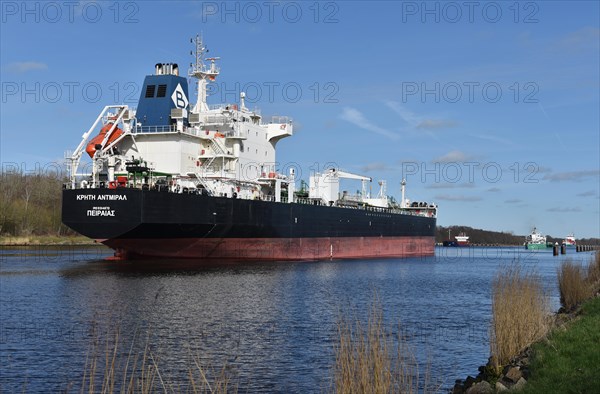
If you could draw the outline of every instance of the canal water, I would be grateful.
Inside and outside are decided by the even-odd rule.
[[[435,257],[424,258],[278,263],[199,264],[193,261],[106,261],[112,252],[101,247],[23,248],[4,247],[0,253],[0,392],[79,392],[94,355],[99,356],[95,372],[101,374],[112,343],[117,342],[117,387],[121,382],[125,364],[145,359],[159,371],[154,388],[158,391],[187,391],[190,371],[201,365],[208,374],[218,374],[223,369],[241,392],[322,392],[331,390],[338,320],[343,316],[350,320],[366,321],[375,297],[379,300],[386,326],[393,330],[400,326],[415,354],[423,375],[428,367],[435,382],[443,389],[451,387],[456,379],[476,374],[478,366],[486,362],[489,355],[490,287],[496,272],[513,263],[540,275],[555,312],[559,306],[556,272],[561,261],[567,258],[587,264],[592,255],[569,250],[567,256],[553,257],[551,250],[530,252],[519,248],[437,248]]]

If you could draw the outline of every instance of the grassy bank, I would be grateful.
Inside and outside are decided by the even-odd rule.
[[[58,245],[56,246],[65,245],[96,245],[95,241],[83,236],[65,236],[43,235],[32,235],[28,236],[0,236],[0,246],[31,246],[46,245],[51,246]]]
[[[531,377],[523,392],[528,393],[570,392],[575,393],[600,393],[600,330],[600,299],[598,297],[583,304],[579,315],[564,327],[555,330],[547,339],[533,346],[533,357],[530,365]]]

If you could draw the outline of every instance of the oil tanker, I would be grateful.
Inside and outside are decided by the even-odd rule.
[[[266,121],[258,110],[246,108],[244,92],[240,92],[238,103],[207,104],[207,87],[219,77],[218,57],[206,57],[207,51],[200,36],[192,39],[195,49],[188,76],[196,80],[197,99],[195,104],[190,104],[187,79],[179,75],[179,66],[174,63],[157,63],[153,74],[145,77],[137,108],[121,105],[109,105],[103,108],[74,151],[68,153],[69,180],[64,186],[62,197],[62,221],[72,229],[115,250],[115,257],[123,259],[148,257],[191,258],[205,260],[304,260],[424,256],[433,255],[437,212],[436,204],[405,199],[405,180],[401,185],[402,195],[399,203],[386,195],[386,181],[378,181],[379,193],[371,196],[372,178],[335,168],[326,168],[311,173],[308,184],[296,178],[298,169],[292,166],[282,171],[276,161],[276,145],[282,139],[293,135],[293,121],[286,117],[275,117]],[[361,183],[361,190],[352,195],[340,189],[343,179]]]

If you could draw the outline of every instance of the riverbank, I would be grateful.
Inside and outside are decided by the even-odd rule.
[[[566,317],[568,321],[554,329],[549,338],[532,346],[530,368],[530,378],[522,393],[574,392],[581,393],[600,393],[600,330],[600,296],[584,303],[574,315]],[[558,319],[564,317],[559,314]]]
[[[34,235],[30,236],[0,236],[0,246],[49,246],[72,245],[96,245],[97,243],[93,240],[83,236],[39,236]]]
[[[600,373],[600,309],[600,254],[595,254],[587,267],[576,264],[569,260],[563,261],[558,273],[559,288],[562,306],[559,312],[542,321],[528,321],[527,316],[536,310],[541,311],[545,309],[542,304],[523,315],[518,313],[524,308],[520,301],[536,298],[516,289],[511,291],[517,298],[512,298],[506,294],[501,294],[500,300],[493,299],[492,340],[497,341],[491,343],[492,355],[487,364],[479,367],[479,374],[474,378],[470,375],[464,380],[457,380],[451,392],[456,393],[477,394],[519,390],[528,393],[565,392],[600,392],[600,382],[596,378]],[[525,284],[532,280],[537,281],[534,276],[520,274],[499,282],[506,283]],[[513,317],[512,322],[507,326],[509,335],[498,335],[506,333],[498,318]],[[505,352],[496,352],[505,345],[513,346]],[[534,294],[542,295],[539,289]]]
[[[600,295],[581,305],[574,313],[558,313],[555,317],[555,324],[549,335],[526,349],[505,366],[499,375],[495,374],[493,368],[489,363],[479,368],[480,373],[474,378],[470,376],[463,381],[457,381],[452,391],[456,394],[461,393],[473,394],[512,391],[517,390],[521,393],[530,394],[557,392],[589,393],[600,392],[600,382],[597,378],[600,374],[600,330]]]

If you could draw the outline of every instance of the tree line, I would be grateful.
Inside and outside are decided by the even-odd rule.
[[[525,241],[526,235],[516,235],[511,232],[501,232],[478,229],[466,226],[438,226],[436,230],[436,243],[441,243],[447,240],[454,240],[454,237],[462,233],[464,233],[469,236],[469,242],[472,244],[495,245],[522,245]],[[600,239],[596,238],[590,238],[580,239],[578,238],[576,243],[584,245],[600,245]],[[562,243],[564,237],[556,237],[548,236],[546,241],[554,243],[555,242]]]
[[[57,172],[34,174],[25,174],[21,172],[12,171],[8,172],[2,171],[0,175],[0,236],[56,235],[56,236],[76,234],[61,222],[61,194],[62,186],[66,179],[63,175]]]

